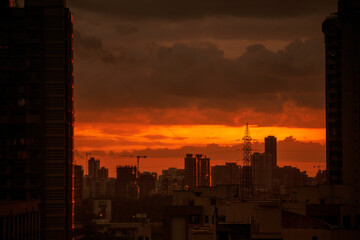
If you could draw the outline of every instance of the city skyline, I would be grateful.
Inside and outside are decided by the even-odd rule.
[[[215,11],[212,4],[204,4],[204,9],[197,8],[196,3],[188,15],[179,10],[174,12],[173,6],[165,4],[161,10],[156,8],[156,3],[140,13],[132,3],[118,2],[96,3],[76,0],[70,3],[77,20],[74,28],[75,60],[77,81],[75,91],[76,107],[75,149],[78,153],[76,161],[85,164],[84,152],[114,152],[133,151],[140,155],[148,149],[178,149],[184,146],[204,147],[209,144],[236,145],[236,140],[242,137],[245,123],[249,122],[254,138],[260,139],[273,134],[281,141],[291,136],[301,142],[296,151],[301,153],[303,144],[313,142],[325,145],[324,43],[321,28],[322,21],[336,10],[337,1],[306,1],[301,3],[273,2],[268,10],[259,7],[267,3],[258,0],[252,7],[239,3],[225,4],[215,1],[219,9]],[[326,163],[324,158],[319,159],[318,154],[325,155],[325,146],[311,161]],[[284,165],[293,165],[293,159],[280,158]],[[154,165],[164,165],[162,160],[153,157]],[[190,6],[186,3],[177,3],[180,10]],[[124,162],[120,158],[111,160],[107,157],[108,161]],[[164,150],[162,158],[170,158]],[[238,9],[235,14],[230,8]],[[303,169],[309,171],[313,166]]]
[[[360,0],[306,0],[299,2],[284,0],[225,1],[215,0],[180,1],[74,0],[0,0],[0,238],[5,240],[18,239],[40,239],[205,240],[255,239],[292,240],[359,239],[360,233]]]

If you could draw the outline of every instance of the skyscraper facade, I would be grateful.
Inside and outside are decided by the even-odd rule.
[[[202,155],[203,154],[196,154],[197,166],[197,186],[210,186],[210,158],[207,157]]]
[[[271,163],[273,168],[275,168],[277,165],[277,141],[276,137],[272,136],[269,136],[265,138],[265,153],[267,154],[271,154]]]
[[[252,176],[252,182],[254,190],[263,191],[268,191],[272,190],[273,173],[272,156],[271,154],[261,153],[255,152],[252,156],[251,166]]]
[[[328,179],[330,184],[342,184],[353,185],[355,188],[355,201],[360,202],[360,94],[360,8],[360,2],[357,0],[339,0],[338,13],[331,16],[326,19],[323,24],[323,31],[325,35],[326,53],[326,159]]]
[[[236,164],[237,163],[227,163],[224,165],[218,165],[211,167],[211,186],[224,185],[240,185],[241,183],[241,166]]]
[[[139,190],[139,198],[147,198],[149,197],[151,193],[155,192],[156,183],[157,179],[157,174],[158,173],[154,172],[151,173],[146,171],[142,173],[141,173],[138,180]]]
[[[193,188],[197,186],[197,180],[196,176],[197,172],[197,164],[196,157],[191,154],[186,154],[186,156],[184,160],[185,164],[185,171],[184,180],[184,184],[190,188]]]
[[[53,0],[26,0],[23,8],[11,7],[10,0],[1,0],[0,19],[0,143],[0,200],[23,200],[40,199],[41,231],[43,239],[70,239],[72,234],[73,212],[73,192],[72,188],[73,166],[73,63],[72,14],[65,6],[65,1]]]
[[[137,194],[133,193],[139,191],[135,189],[136,187],[136,183],[137,179],[136,174],[137,176],[137,170],[136,166],[118,166],[116,172],[117,170],[116,187],[116,197],[117,197],[121,199],[133,198],[133,195],[137,195]]]
[[[196,154],[195,156],[192,154],[186,154],[185,161],[185,167],[184,184],[190,188],[193,188],[199,186],[210,186],[211,182],[210,181],[210,158],[205,157],[201,154]]]
[[[93,158],[92,156],[88,161],[88,174],[89,178],[96,179],[98,176],[100,168],[100,160],[95,160],[94,156]]]

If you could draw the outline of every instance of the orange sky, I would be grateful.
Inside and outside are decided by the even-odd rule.
[[[182,167],[185,152],[208,154],[214,165],[241,159],[238,144],[244,133],[244,124],[249,122],[251,135],[256,141],[257,151],[263,151],[263,138],[268,135],[277,136],[279,144],[279,165],[294,165],[313,174],[318,165],[325,169],[325,62],[324,43],[321,25],[327,14],[336,11],[337,1],[284,1],[271,2],[265,0],[243,1],[154,1],[94,1],[76,0],[71,7],[74,13],[75,97],[75,154],[77,163],[85,164],[84,152],[92,152],[94,157],[99,158],[113,176],[117,164],[134,164],[134,159],[121,157],[122,155],[145,154],[150,156],[144,163],[142,170],[158,171],[171,166]]]
[[[111,123],[105,124],[83,123],[79,123],[75,129],[76,151],[83,154],[76,155],[77,163],[86,166],[84,152],[92,152],[92,156],[101,160],[101,165],[104,165],[110,169],[110,175],[115,176],[116,165],[135,164],[135,158],[125,157],[122,156],[141,155],[148,155],[147,159],[141,162],[141,170],[156,171],[160,173],[162,169],[173,167],[183,168],[183,159],[185,152],[194,153],[200,153],[210,156],[212,165],[223,164],[226,162],[241,160],[242,156],[241,147],[236,150],[231,146],[242,144],[240,140],[244,134],[245,126],[205,125],[144,125],[124,123]],[[314,175],[317,170],[313,166],[319,166],[325,170],[324,157],[325,128],[300,128],[278,127],[262,127],[250,125],[250,131],[251,135],[254,139],[254,146],[258,147],[253,151],[263,152],[263,139],[269,135],[273,135],[277,137],[278,141],[283,141],[289,138],[289,136],[296,140],[292,147],[283,147],[278,149],[279,153],[278,166],[290,165],[299,167],[302,170],[306,170],[310,175]],[[191,146],[184,152],[175,156],[163,149],[178,149],[184,146]],[[215,144],[221,146],[230,148],[221,150],[222,154],[207,148],[210,144]],[[314,150],[307,148],[306,144],[317,144],[322,148]],[[309,154],[301,159],[300,155],[310,151],[316,151],[316,154]],[[157,154],[148,153],[146,149],[158,150]],[[118,153],[115,157],[111,152]]]
[[[233,127],[221,125],[180,125],[158,126],[141,126],[141,130],[138,131],[125,133],[118,129],[122,128],[129,129],[138,129],[139,125],[125,124],[110,124],[106,125],[98,124],[80,124],[75,128],[76,144],[76,149],[80,151],[102,150],[103,151],[115,151],[138,150],[146,148],[178,148],[182,146],[190,145],[194,146],[199,145],[205,145],[215,143],[221,145],[230,145],[237,144],[237,140],[242,138],[244,131],[244,126],[238,127]],[[258,141],[262,142],[265,137],[271,135],[276,136],[278,140],[283,140],[287,137],[292,136],[300,141],[307,142],[316,142],[324,144],[325,140],[325,130],[322,128],[298,128],[276,127],[259,127],[250,125],[251,136]],[[105,131],[109,129],[113,130],[108,133]]]

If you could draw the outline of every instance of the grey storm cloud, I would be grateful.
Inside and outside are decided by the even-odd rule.
[[[212,16],[226,16],[245,17],[268,18],[274,18],[295,17],[314,14],[324,13],[328,13],[336,7],[337,0],[304,0],[300,1],[288,0],[222,0],[166,0],[138,0],[134,1],[124,0],[72,0],[72,7],[93,12],[116,16],[117,18],[132,19],[160,19],[173,20],[195,18],[200,18]]]
[[[284,50],[272,51],[260,44],[249,45],[242,55],[234,59],[225,58],[223,52],[216,46],[210,43],[199,46],[195,46],[187,44],[175,44],[169,47],[154,45],[146,49],[119,49],[110,51],[102,44],[100,39],[75,32],[75,55],[81,60],[77,67],[78,84],[82,86],[77,90],[78,104],[81,108],[129,108],[138,106],[140,102],[151,108],[175,108],[182,107],[217,108],[230,111],[245,107],[253,108],[263,112],[280,112],[285,102],[291,101],[299,106],[317,109],[323,108],[324,104],[323,98],[324,52],[322,39],[295,40],[288,44]]]

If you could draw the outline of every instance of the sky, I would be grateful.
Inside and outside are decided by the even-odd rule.
[[[191,1],[139,0],[135,1],[121,0],[72,0],[67,3],[74,15],[75,119],[75,161],[86,166],[84,153],[89,152],[110,170],[110,175],[115,176],[115,166],[122,164],[135,164],[134,155],[148,155],[141,162],[141,170],[158,171],[172,166],[183,168],[183,159],[186,153],[200,153],[209,156],[213,165],[232,161],[242,163],[241,140],[245,124],[249,123],[251,135],[254,139],[254,151],[264,152],[263,138],[272,134],[278,138],[278,164],[296,166],[312,175],[320,168],[325,170],[325,100],[324,43],[321,25],[324,19],[336,10],[337,0],[306,0],[300,1],[278,0],[195,0]]]

